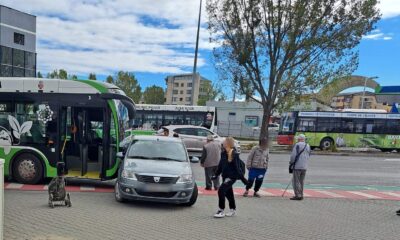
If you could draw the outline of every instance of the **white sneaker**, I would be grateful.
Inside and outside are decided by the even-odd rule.
[[[214,217],[217,218],[221,218],[225,217],[224,211],[222,210],[218,210],[216,214],[214,214]]]
[[[230,217],[232,217],[236,215],[236,210],[234,209],[230,209],[230,211],[229,212],[225,214],[225,216]]]

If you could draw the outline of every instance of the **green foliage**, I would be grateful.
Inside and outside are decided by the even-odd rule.
[[[67,79],[68,77],[67,71],[63,69],[59,69],[61,70],[53,70],[53,72],[47,74],[47,78],[54,79]]]
[[[97,80],[96,75],[95,73],[90,73],[88,77],[89,80]]]
[[[152,86],[148,87],[147,87],[144,92],[143,95],[144,102],[147,104],[163,104],[164,102],[164,92],[163,88],[155,85]]]
[[[78,77],[75,75],[71,75],[67,78],[73,80],[78,80]]]
[[[199,95],[199,98],[197,104],[200,106],[205,106],[207,101],[215,100],[218,95],[222,93],[222,90],[214,85],[212,85],[210,81],[204,81],[200,86],[200,93],[205,93],[205,95]]]
[[[40,71],[37,73],[37,78],[43,78],[43,76]]]
[[[296,102],[298,96],[320,88],[336,78],[350,75],[358,66],[358,51],[356,47],[364,36],[373,29],[380,16],[377,6],[377,0],[278,0],[207,0],[208,23],[212,37],[211,41],[216,43],[218,47],[214,49],[215,64],[221,80],[229,82],[240,93],[262,104],[264,111],[260,137],[268,137],[267,126],[268,120],[274,110],[282,105],[287,105]]]
[[[114,83],[114,80],[112,76],[110,74],[108,77],[107,75],[106,82],[112,84]]]
[[[125,92],[125,94],[134,100],[134,102],[139,102],[141,98],[142,94],[141,92],[141,88],[138,82],[133,73],[121,71],[119,71],[116,75],[114,79],[114,84],[120,88],[121,90]]]

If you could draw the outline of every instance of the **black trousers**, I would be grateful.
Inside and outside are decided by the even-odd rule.
[[[260,189],[263,183],[263,178],[261,179],[256,178],[254,179],[250,179],[248,180],[248,184],[246,185],[246,189],[247,191],[252,188],[252,187],[255,181],[255,183],[254,192],[258,192]]]
[[[232,179],[226,178],[227,179],[223,179],[223,182],[218,190],[219,204],[219,208],[223,210],[224,208],[225,210],[225,198],[228,200],[230,209],[236,209],[236,207],[234,195],[232,186],[236,181],[236,179]]]

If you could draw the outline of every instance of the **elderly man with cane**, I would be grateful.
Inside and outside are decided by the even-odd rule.
[[[303,200],[304,181],[311,151],[310,147],[305,141],[306,137],[302,134],[297,136],[297,142],[293,148],[292,153],[290,158],[289,169],[289,173],[293,173],[292,182],[293,188],[295,196],[289,199],[294,200]]]

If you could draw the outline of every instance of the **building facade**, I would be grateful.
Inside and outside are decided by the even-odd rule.
[[[0,5],[0,77],[36,77],[36,16],[25,13]]]
[[[193,84],[193,74],[183,74],[179,75],[175,75],[166,77],[166,83],[167,87],[165,97],[165,104],[170,105],[197,105],[200,98],[207,95],[207,90],[208,86],[212,86],[211,81],[205,78],[198,74],[195,74],[194,79],[194,87]]]
[[[362,92],[356,92],[354,93],[342,93],[332,98],[331,105],[331,106],[334,110],[349,109],[386,109],[385,105],[377,102],[375,94],[370,92],[365,92],[365,94]]]

